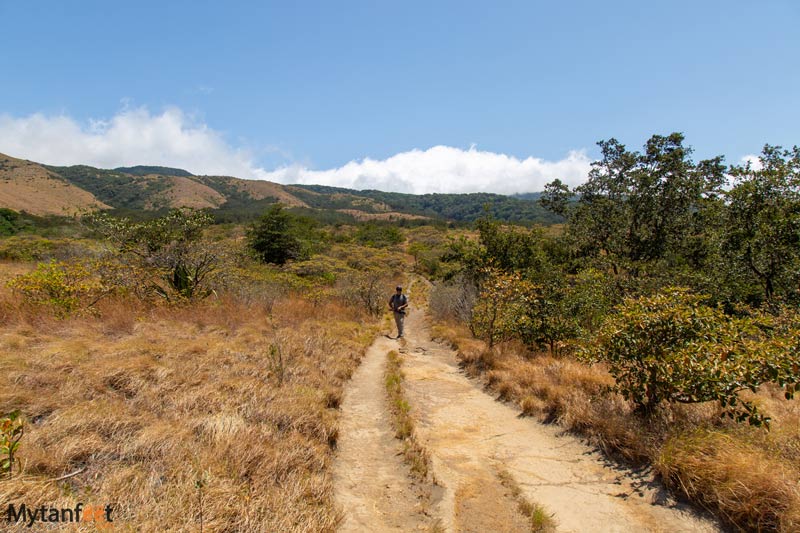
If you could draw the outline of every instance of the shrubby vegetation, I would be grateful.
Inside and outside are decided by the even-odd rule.
[[[727,169],[718,158],[694,163],[680,133],[650,138],[643,152],[631,152],[615,140],[600,142],[603,158],[594,164],[588,181],[573,191],[557,181],[549,184],[541,203],[567,217],[565,233],[554,237],[539,230],[503,226],[488,213],[476,223],[479,239],[453,241],[443,259],[457,264],[463,281],[471,282],[480,293],[469,324],[474,334],[494,346],[498,341],[517,339],[532,349],[545,346],[552,355],[586,343],[590,359],[609,362],[620,390],[646,413],[662,401],[721,401],[724,406],[745,408],[745,412],[733,410],[737,419],[760,423],[752,405],[737,402],[737,392],[771,381],[790,388],[800,377],[796,371],[778,377],[770,364],[790,356],[784,345],[776,339],[767,317],[800,301],[800,151],[766,146],[757,169],[750,164]],[[724,189],[726,173],[734,177],[731,189]]]
[[[631,151],[614,139],[601,142],[602,159],[594,163],[587,182],[573,190],[555,179],[539,198],[542,206],[565,218],[565,226],[542,229],[508,226],[487,212],[476,222],[476,234],[466,233],[434,247],[444,264],[434,269],[418,268],[439,278],[431,297],[433,313],[456,328],[441,331],[459,345],[464,363],[470,371],[485,372],[489,385],[507,399],[518,401],[524,412],[562,421],[571,428],[589,435],[605,448],[633,460],[655,462],[668,483],[717,510],[737,528],[791,530],[800,524],[800,492],[775,479],[750,477],[747,482],[764,490],[758,497],[743,490],[725,494],[715,484],[738,484],[736,469],[712,468],[710,456],[691,458],[675,451],[683,441],[699,454],[709,442],[731,437],[730,449],[753,449],[752,467],[779,449],[792,449],[798,437],[791,425],[798,415],[792,403],[800,380],[800,311],[800,150],[766,146],[756,164],[725,166],[721,157],[694,162],[681,134],[651,137],[642,151]],[[486,343],[483,349],[454,333],[461,326]],[[780,466],[800,475],[800,464],[791,452]],[[714,490],[700,497],[692,484]],[[445,302],[474,302],[468,310]]]
[[[364,199],[370,199],[381,205],[387,206],[391,210],[449,220],[472,222],[479,218],[487,205],[495,218],[505,221],[526,224],[549,224],[562,221],[561,216],[543,209],[535,200],[539,196],[533,195],[523,195],[516,197],[487,193],[457,194],[428,194],[418,195],[370,190],[358,191],[334,187],[314,185],[297,185],[292,188],[293,193],[311,206],[324,209],[336,209],[360,207],[364,209]],[[367,212],[379,212],[374,207]]]
[[[331,202],[324,210],[286,208],[268,199],[248,203],[243,195],[224,210],[121,211],[95,215],[72,227],[5,210],[0,211],[2,275],[0,321],[11,333],[0,338],[7,353],[48,354],[12,359],[0,407],[6,412],[21,408],[31,439],[23,494],[41,490],[48,481],[86,464],[89,456],[104,463],[72,479],[74,491],[101,485],[98,494],[119,495],[133,480],[145,487],[143,502],[153,504],[165,496],[148,472],[129,467],[145,455],[169,473],[170,503],[180,506],[204,486],[217,524],[286,528],[294,520],[332,530],[336,522],[326,470],[336,437],[334,420],[342,386],[374,332],[360,324],[374,325],[385,307],[386,290],[409,268],[434,280],[429,309],[444,323],[440,333],[457,343],[467,371],[481,373],[501,398],[517,402],[524,413],[558,421],[625,460],[653,463],[667,484],[710,507],[735,527],[752,530],[798,530],[800,511],[797,389],[800,372],[800,150],[766,146],[758,164],[725,166],[720,157],[694,163],[681,135],[653,136],[639,153],[612,139],[600,143],[603,156],[582,186],[572,189],[555,179],[538,200],[432,195],[421,197],[366,191],[361,198],[339,190],[336,197],[315,195],[316,187],[300,188],[309,204]],[[348,207],[367,198],[375,211],[387,207],[476,221],[474,231],[440,224],[363,222],[329,209]],[[139,205],[147,200],[133,175],[99,170],[123,187],[105,190],[90,167],[55,168],[73,182],[90,183],[99,198],[113,205]],[[110,414],[137,402],[121,428],[106,426],[94,433],[84,420],[86,397]],[[233,514],[230,494],[251,494],[270,516]],[[168,417],[179,410],[183,416],[167,420],[171,434],[138,417]],[[564,222],[544,228],[529,225],[534,219]],[[0,494],[20,494],[17,488],[4,485]],[[526,226],[505,223],[523,217]]]
[[[94,501],[113,503],[116,520],[150,531],[192,528],[251,531],[335,530],[341,516],[333,501],[330,467],[337,440],[337,411],[344,385],[377,332],[378,322],[369,305],[379,294],[382,312],[386,290],[400,277],[407,259],[399,250],[358,245],[355,227],[325,228],[290,217],[289,232],[313,244],[307,259],[297,257],[279,265],[254,259],[242,226],[212,226],[210,213],[184,209],[132,219],[99,214],[72,228],[80,238],[46,238],[26,232],[2,239],[0,273],[0,362],[5,368],[0,385],[0,413],[12,413],[0,423],[0,496],[7,502],[59,502],[72,507],[88,493]]]
[[[261,262],[281,265],[290,260],[301,260],[310,258],[313,244],[312,224],[308,221],[292,215],[284,210],[282,204],[274,204],[262,217],[249,228],[247,235],[249,248]]]

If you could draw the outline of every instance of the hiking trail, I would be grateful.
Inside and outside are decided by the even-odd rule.
[[[519,511],[517,502],[501,478],[510,475],[527,501],[539,505],[555,520],[557,532],[711,532],[723,529],[712,519],[674,501],[649,472],[638,472],[614,464],[576,437],[564,433],[558,426],[544,424],[520,415],[518,408],[497,401],[460,370],[454,349],[431,339],[425,308],[411,297],[412,309],[407,317],[404,342],[382,336],[374,342],[347,388],[342,406],[339,446],[333,472],[336,501],[345,515],[339,531],[429,531],[437,518],[445,531],[460,532],[531,531],[530,521]],[[413,481],[402,459],[400,442],[394,438],[384,385],[386,354],[393,349],[403,354],[404,390],[414,418],[416,435],[429,454],[434,478],[438,486],[432,491]]]

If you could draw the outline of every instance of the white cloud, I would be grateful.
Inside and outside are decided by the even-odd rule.
[[[508,155],[478,150],[473,146],[466,150],[447,146],[435,146],[426,150],[414,150],[400,153],[383,160],[366,159],[359,161],[352,161],[338,168],[327,170],[313,170],[295,167],[283,168],[263,174],[265,179],[286,183],[290,182],[339,186],[358,189],[370,188],[415,193],[448,192],[472,192],[487,191],[503,193],[528,192],[542,190],[545,184],[558,177],[567,184],[575,185],[585,180],[591,160],[581,151],[572,151],[562,160],[553,162],[531,157],[522,160]]]
[[[201,123],[197,123],[179,109],[172,107],[159,114],[151,114],[146,108],[124,109],[109,120],[91,120],[84,126],[66,115],[50,116],[39,114],[18,118],[0,114],[0,153],[54,165],[85,164],[105,168],[143,164],[170,166],[184,168],[192,172],[210,174],[230,174],[248,178],[256,177],[250,154],[227,144],[221,134]]]
[[[507,193],[538,191],[548,182],[557,178],[573,186],[584,181],[591,161],[583,151],[573,151],[560,161],[549,161],[532,157],[521,159],[499,153],[478,150],[474,145],[468,149],[440,146],[403,152],[382,160],[366,158],[330,170],[315,170],[296,165],[269,170],[259,167],[250,151],[230,145],[220,133],[187,115],[178,108],[168,108],[160,114],[152,114],[145,108],[126,108],[108,120],[92,120],[83,126],[67,115],[51,116],[36,114],[25,117],[0,116],[0,152],[44,163],[58,165],[86,164],[103,168],[141,164],[180,167],[197,174],[221,174],[253,179],[265,179],[282,183],[320,184],[359,189],[377,189],[412,193],[485,191]]]
[[[753,154],[749,154],[744,156],[739,160],[742,165],[749,163],[752,169],[757,171],[762,169],[763,165],[758,155]]]

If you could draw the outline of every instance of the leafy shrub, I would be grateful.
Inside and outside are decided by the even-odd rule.
[[[55,243],[51,240],[37,237],[20,236],[16,236],[0,240],[0,258],[15,261],[39,261],[51,258]]]
[[[211,294],[210,282],[214,273],[219,269],[222,253],[208,242],[202,240],[203,230],[214,220],[208,213],[188,209],[174,209],[165,216],[144,222],[134,223],[127,219],[117,219],[103,213],[93,215],[90,221],[104,238],[116,246],[116,255],[122,262],[134,267],[141,276],[136,279],[141,283],[138,292],[141,296],[158,295],[168,300],[202,298]]]
[[[52,259],[61,260],[66,260],[95,254],[91,243],[81,240],[65,238],[49,239],[41,236],[23,235],[15,235],[0,240],[0,259],[15,261],[48,261]]]
[[[475,336],[484,340],[488,343],[490,348],[500,342],[507,341],[518,337],[528,324],[526,312],[527,299],[532,289],[531,284],[521,278],[519,274],[507,274],[491,270],[486,280],[482,286],[478,300],[472,311],[471,330]]]
[[[370,223],[366,223],[359,226],[355,234],[355,240],[360,244],[372,247],[388,247],[402,243],[404,239],[401,232],[396,226]]]
[[[26,299],[35,304],[41,304],[51,306],[58,314],[62,316],[78,310],[91,308],[95,304],[103,297],[113,292],[116,286],[109,279],[99,274],[104,265],[99,263],[74,263],[58,262],[53,260],[48,263],[40,263],[34,271],[27,274],[19,275],[8,282],[9,287],[23,294]]]
[[[797,328],[788,328],[786,336],[769,336],[767,332],[774,326],[774,320],[767,316],[728,317],[719,309],[704,305],[702,296],[692,294],[685,290],[672,288],[656,296],[627,299],[605,323],[582,351],[583,357],[591,361],[605,362],[616,381],[616,390],[635,404],[639,412],[650,413],[663,402],[696,403],[710,401],[718,401],[726,415],[741,422],[746,420],[753,425],[760,425],[769,420],[757,411],[756,405],[741,398],[738,393],[745,390],[755,391],[765,382],[775,382],[786,388],[787,397],[791,397],[799,378]]]
[[[20,229],[20,215],[15,211],[5,208],[0,208],[0,236],[8,236],[17,233]]]

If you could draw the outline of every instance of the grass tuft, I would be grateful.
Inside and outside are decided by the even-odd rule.
[[[427,481],[431,477],[430,460],[428,453],[418,441],[414,434],[414,423],[410,413],[411,408],[404,396],[403,387],[402,356],[395,351],[391,351],[388,355],[385,376],[385,384],[392,416],[392,420],[396,438],[402,440],[404,458],[414,475],[422,481]]]
[[[531,533],[550,533],[555,532],[557,528],[557,524],[553,515],[548,513],[544,507],[538,504],[533,503],[526,499],[519,486],[508,471],[502,470],[497,474],[503,486],[509,490],[512,496],[517,502],[519,511],[529,520]]]

